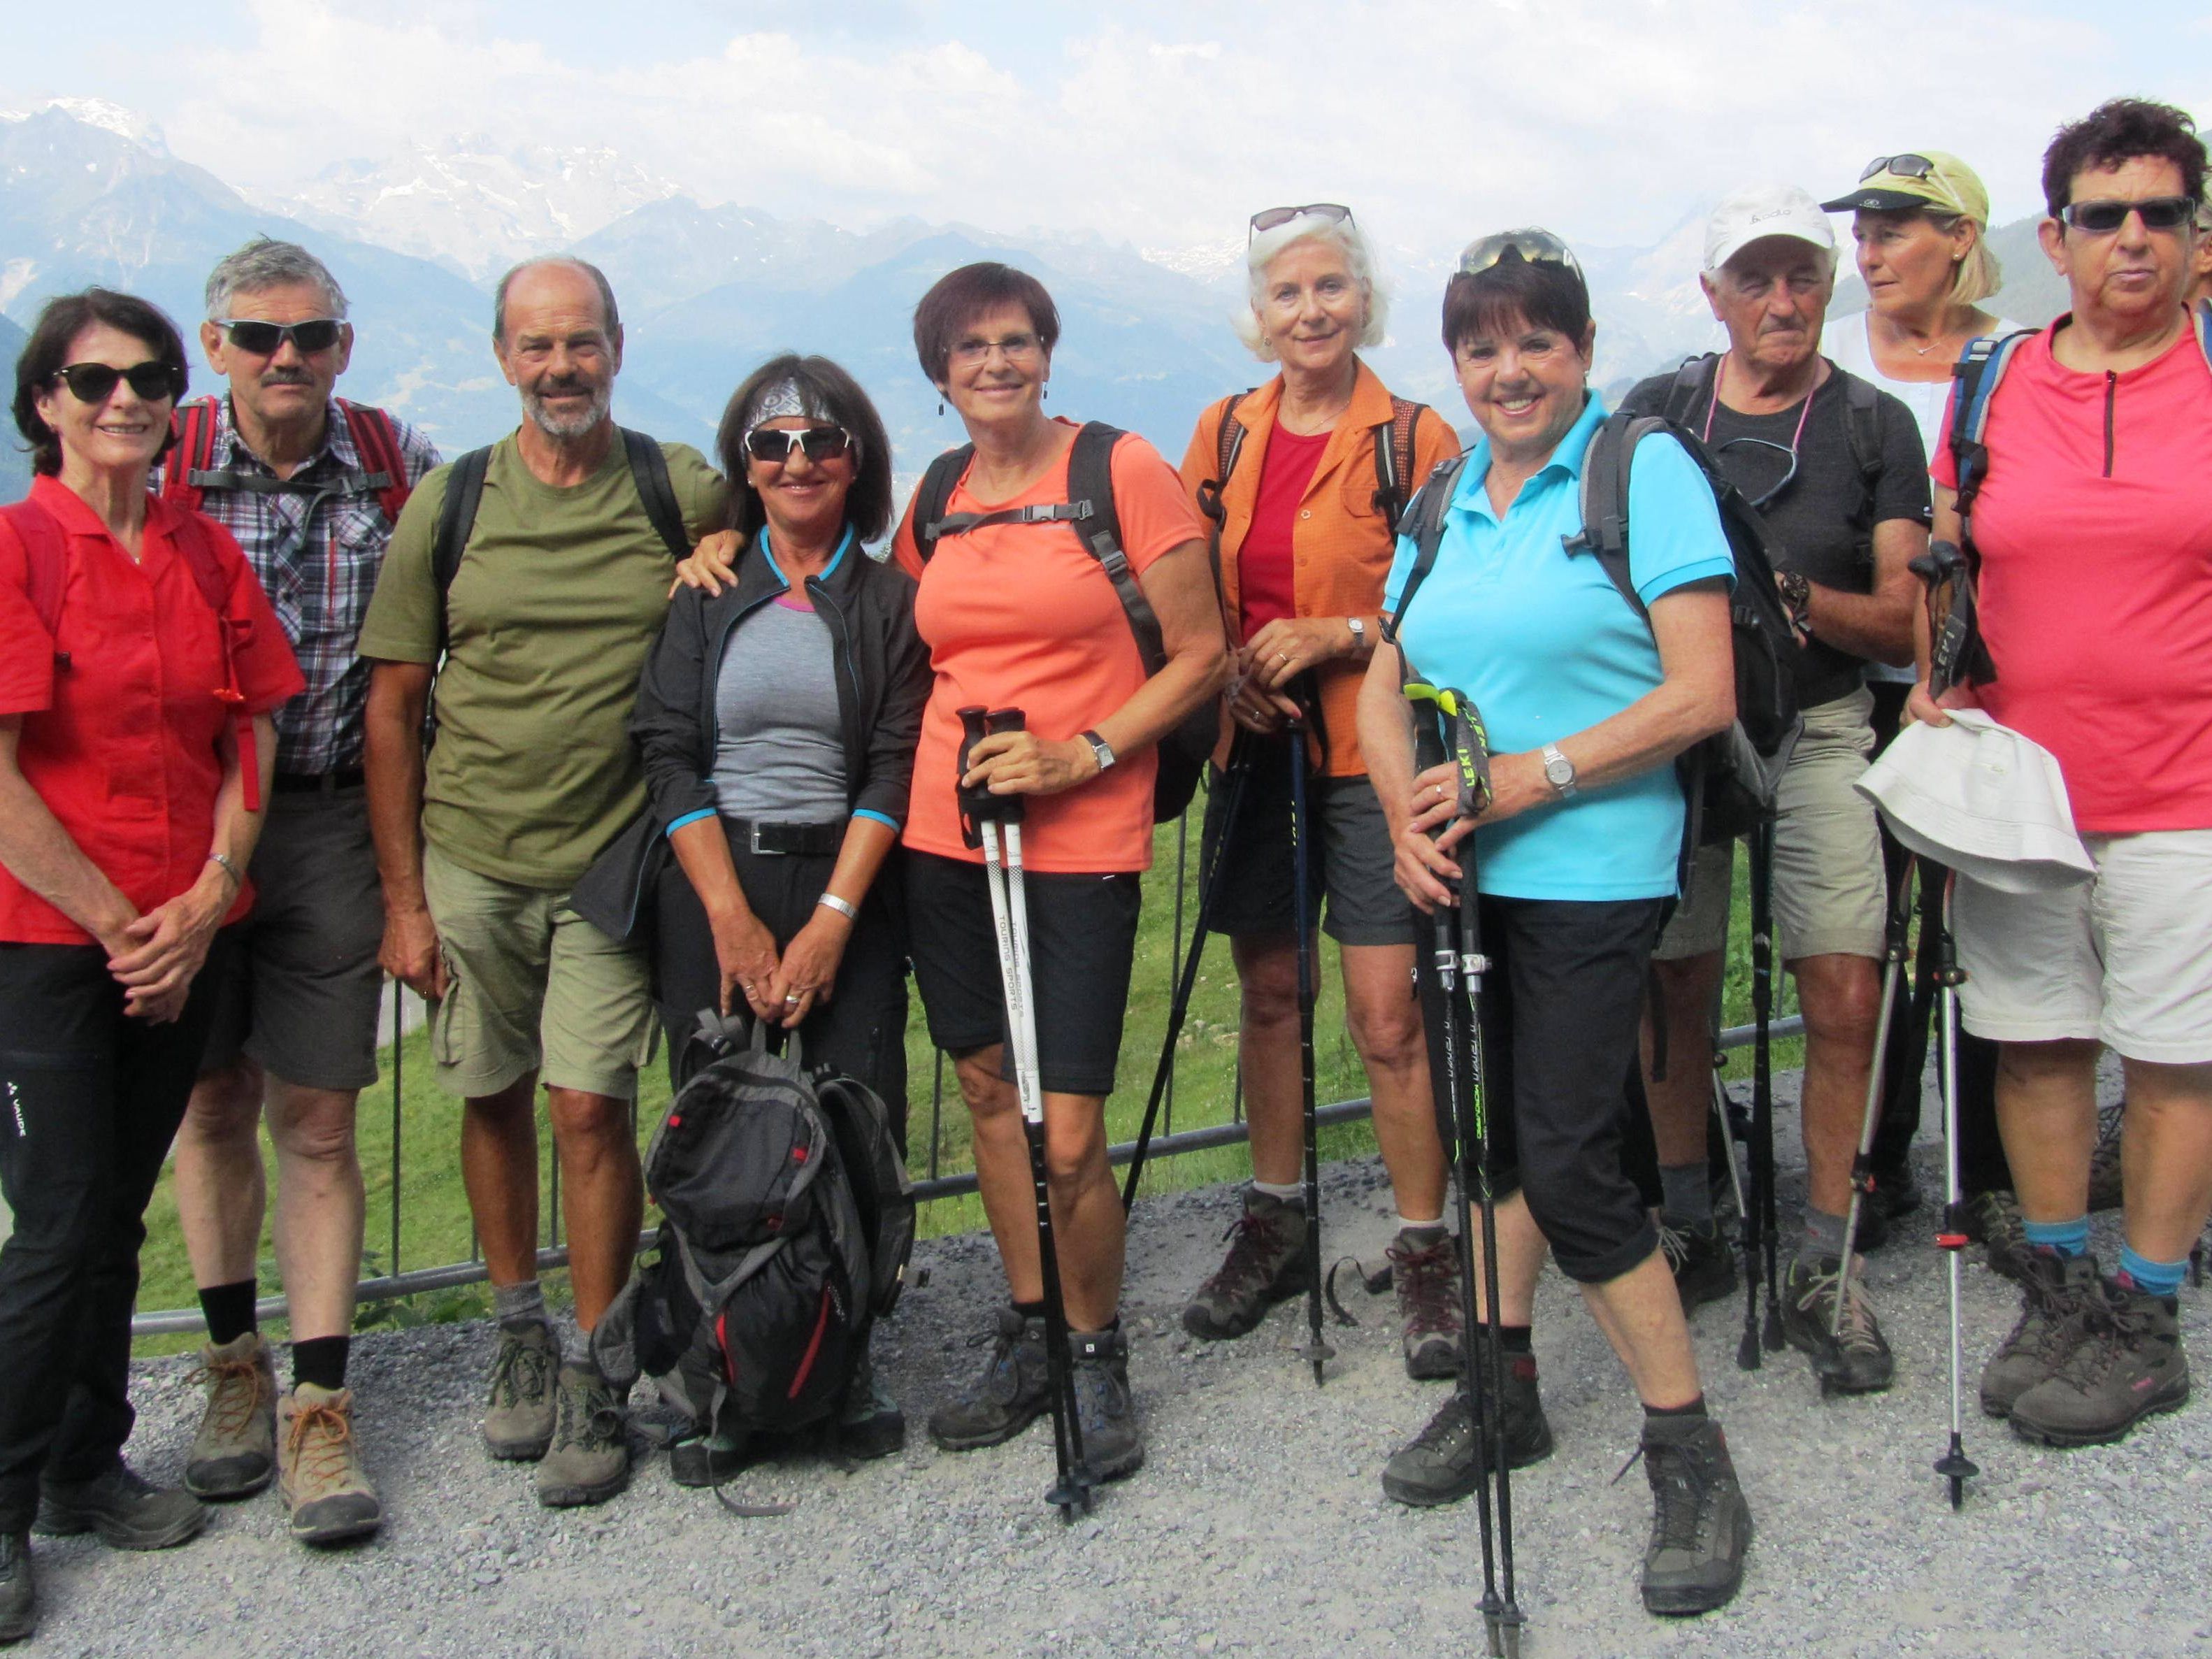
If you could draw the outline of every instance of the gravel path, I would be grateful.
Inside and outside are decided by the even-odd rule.
[[[379,1540],[352,1552],[313,1556],[285,1539],[273,1496],[223,1510],[203,1540],[154,1558],[118,1557],[83,1539],[40,1542],[46,1632],[26,1651],[54,1655],[517,1656],[866,1655],[1475,1654],[1480,1647],[1474,1510],[1410,1512],[1381,1498],[1380,1464],[1444,1396],[1403,1376],[1386,1299],[1351,1297],[1361,1324],[1330,1333],[1340,1353],[1322,1390],[1291,1351],[1303,1335],[1303,1304],[1288,1304],[1241,1343],[1193,1344],[1178,1328],[1180,1300],[1212,1264],[1234,1196],[1218,1188],[1144,1202],[1133,1239],[1128,1307],[1151,1462],[1072,1528],[1041,1502],[1052,1461],[1042,1426],[1009,1447],[956,1457],[935,1452],[919,1427],[928,1401],[975,1359],[965,1343],[1000,1288],[987,1239],[941,1239],[916,1252],[927,1275],[891,1322],[886,1373],[915,1422],[908,1453],[847,1474],[811,1455],[761,1468],[741,1483],[746,1496],[797,1500],[787,1517],[739,1521],[647,1460],[627,1496],[596,1511],[547,1512],[533,1502],[527,1468],[489,1463],[476,1442],[476,1400],[494,1345],[483,1323],[368,1336],[356,1345],[360,1422],[392,1517]],[[1749,1374],[1734,1364],[1740,1303],[1702,1310],[1695,1333],[1713,1407],[1727,1425],[1759,1530],[1742,1595],[1729,1610],[1671,1625],[1643,1615],[1634,1586],[1650,1506],[1640,1468],[1612,1484],[1638,1426],[1626,1380],[1565,1283],[1548,1275],[1539,1300],[1537,1347],[1558,1453],[1515,1481],[1528,1655],[1778,1655],[1818,1643],[1823,1659],[1899,1653],[2212,1655],[2212,1608],[2200,1566],[2212,1541],[2212,1411],[2200,1406],[2155,1420],[2122,1447],[2061,1454],[2033,1449],[1975,1413],[1966,1437],[1984,1472],[1954,1516],[1930,1468],[1945,1439],[1943,1275],[1924,1210],[1869,1269],[1900,1376],[1887,1397],[1822,1402],[1802,1358],[1784,1352]],[[158,1479],[178,1476],[196,1401],[181,1358],[142,1365],[137,1460]],[[1391,1208],[1378,1164],[1362,1161],[1326,1172],[1328,1249],[1379,1259]],[[1964,1280],[1971,1367],[2010,1325],[2012,1291],[1971,1256]],[[2184,1292],[2187,1340],[2212,1354],[2208,1294]]]

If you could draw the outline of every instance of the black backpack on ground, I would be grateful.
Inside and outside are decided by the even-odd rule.
[[[805,1064],[799,1054],[769,1053],[763,1025],[705,1012],[683,1059],[685,1079],[653,1138],[645,1164],[645,1188],[662,1212],[655,1260],[641,1265],[593,1332],[593,1355],[618,1390],[642,1371],[659,1379],[663,1397],[689,1413],[696,1431],[788,1433],[834,1423],[874,1322],[896,1305],[914,1238],[915,1206],[884,1103],[859,1082]]]
[[[1096,421],[1079,429],[1068,460],[1068,502],[1038,504],[984,514],[946,513],[952,493],[974,458],[974,446],[969,443],[941,454],[931,463],[917,491],[913,516],[914,541],[919,557],[927,563],[941,539],[991,525],[1068,523],[1111,581],[1128,622],[1147,678],[1162,672],[1168,661],[1161,626],[1124,554],[1112,489],[1110,457],[1122,431]],[[1158,742],[1153,814],[1155,823],[1171,821],[1187,808],[1219,735],[1219,700],[1209,697]]]

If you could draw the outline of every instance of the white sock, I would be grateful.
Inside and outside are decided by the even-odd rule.
[[[1304,1189],[1302,1182],[1285,1183],[1268,1183],[1255,1179],[1250,1183],[1252,1190],[1267,1195],[1285,1203],[1291,1204],[1303,1207],[1304,1200]]]
[[[1398,1228],[1401,1233],[1406,1231],[1444,1233],[1447,1230],[1442,1216],[1426,1220],[1411,1218],[1400,1212],[1395,1218]]]

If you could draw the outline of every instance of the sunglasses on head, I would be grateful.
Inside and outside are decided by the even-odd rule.
[[[1531,264],[1558,264],[1581,276],[1580,265],[1566,244],[1553,234],[1534,227],[1486,235],[1468,246],[1461,254],[1456,268],[1458,274],[1474,275],[1493,267],[1510,252]]]
[[[2130,212],[2139,213],[2146,230],[2172,232],[2192,222],[2198,204],[2185,195],[2136,200],[2098,199],[2071,203],[2061,210],[2060,218],[2075,228],[2096,235],[2119,231]]]
[[[1912,153],[1878,156],[1869,162],[1859,176],[1861,183],[1886,172],[1893,176],[1926,181],[1935,171],[1936,163],[1926,156]]]
[[[795,429],[754,429],[745,434],[744,445],[750,457],[764,463],[779,464],[786,463],[795,451],[803,450],[810,462],[820,463],[847,453],[854,446],[851,435],[843,427],[832,424]]]
[[[331,349],[337,342],[343,324],[333,319],[315,319],[287,325],[259,319],[223,319],[213,325],[225,332],[234,345],[254,356],[273,356],[285,339],[290,339],[302,356],[310,356]]]
[[[124,370],[98,362],[72,364],[58,368],[50,379],[64,383],[76,399],[90,406],[102,404],[112,396],[118,382],[128,381],[135,395],[149,403],[180,398],[185,387],[185,374],[180,367],[149,359]]]
[[[1303,216],[1315,216],[1336,223],[1351,223],[1353,216],[1348,207],[1327,202],[1293,206],[1279,206],[1262,210],[1251,216],[1248,240],[1291,222]]]

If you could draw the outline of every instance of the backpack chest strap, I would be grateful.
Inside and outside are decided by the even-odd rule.
[[[1092,504],[1086,501],[1077,502],[1036,504],[982,514],[948,514],[933,526],[926,526],[926,533],[932,542],[990,526],[1042,524],[1079,521],[1093,516]]]

